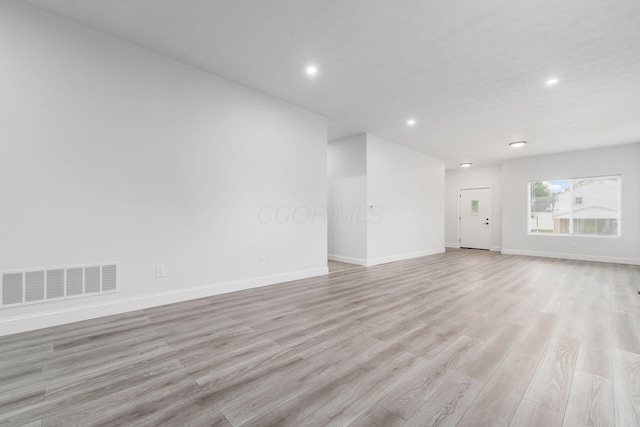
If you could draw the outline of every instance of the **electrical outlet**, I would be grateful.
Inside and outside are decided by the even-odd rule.
[[[156,265],[156,278],[164,278],[166,273],[166,266],[164,265]]]
[[[265,265],[266,263],[266,256],[264,255],[260,255],[259,260],[260,265]]]

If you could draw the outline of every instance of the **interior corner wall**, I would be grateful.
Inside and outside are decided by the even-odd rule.
[[[640,264],[640,168],[638,164],[640,160],[640,143],[526,158],[504,162],[503,167],[503,253],[633,264]],[[613,175],[621,174],[621,237],[527,235],[527,224],[528,182],[572,178]]]
[[[366,155],[366,134],[360,134],[328,143],[327,151],[328,171],[328,222],[328,257],[332,260],[362,265],[366,265],[367,257],[367,209],[366,200],[367,172]]]
[[[12,307],[0,307],[0,335],[288,280],[326,274],[327,234],[326,221],[308,213],[325,207],[327,191],[327,124],[323,117],[104,34],[96,32],[16,1],[0,2],[0,44],[3,56],[0,71],[0,198],[2,205],[0,224],[0,271],[109,262],[120,262],[120,291],[115,293]],[[166,265],[166,278],[155,279],[155,265]]]
[[[443,162],[424,154],[367,133],[367,203],[370,207],[367,234],[367,253],[368,265],[372,265],[444,252],[444,181],[445,175]]]
[[[454,169],[445,171],[445,204],[446,208],[445,221],[445,246],[455,248],[459,247],[459,190],[466,188],[474,188],[491,187],[492,191],[492,233],[491,250],[500,252],[502,244],[502,168],[500,164],[496,166],[482,167],[476,167],[464,169]]]

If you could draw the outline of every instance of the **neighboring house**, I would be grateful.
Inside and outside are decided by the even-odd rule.
[[[619,204],[618,185],[617,178],[602,178],[574,182],[573,191],[568,190],[556,194],[556,200],[552,208],[553,233],[569,233],[571,221],[573,219],[573,234],[618,235]]]

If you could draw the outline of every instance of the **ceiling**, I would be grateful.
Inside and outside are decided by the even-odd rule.
[[[450,0],[444,1],[398,0],[24,0],[33,5],[303,107],[328,117],[330,140],[365,131],[444,160],[449,169],[469,160],[475,166],[495,164],[510,158],[611,145],[640,142],[640,0]],[[316,64],[320,73],[311,79],[304,72],[309,62]],[[512,149],[506,144],[517,139],[529,141],[523,149]],[[554,76],[560,83],[549,88],[544,83]],[[412,128],[405,123],[410,117],[417,121]]]

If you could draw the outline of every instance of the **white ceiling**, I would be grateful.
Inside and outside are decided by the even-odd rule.
[[[300,0],[24,0],[33,5],[322,114],[328,118],[330,140],[365,131],[421,151],[445,161],[447,168],[457,167],[460,162],[471,161],[477,166],[495,164],[508,158],[627,143],[640,142],[640,0],[630,0]],[[311,80],[303,72],[309,61],[318,65],[319,75]],[[507,142],[524,139],[530,143],[520,150],[508,149]],[[557,77],[561,82],[553,88],[544,85],[549,77]],[[405,124],[410,116],[418,121],[413,128]]]

